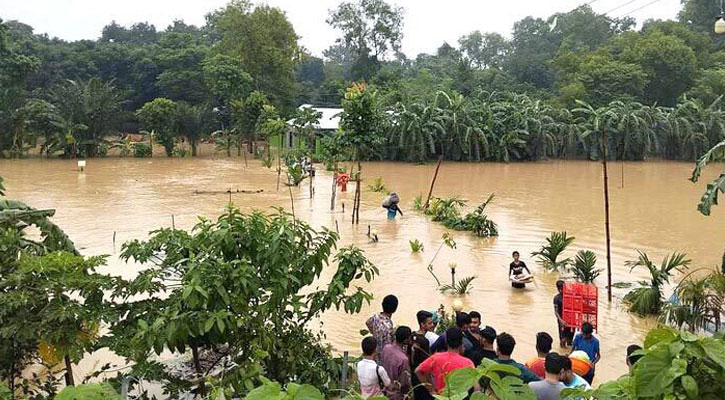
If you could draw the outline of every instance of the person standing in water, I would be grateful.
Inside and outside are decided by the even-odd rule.
[[[398,212],[403,216],[403,211],[399,208],[398,204],[400,200],[398,195],[396,192],[392,192],[385,198],[382,204],[383,208],[387,209],[387,219],[395,219]]]
[[[510,264],[509,274],[509,278],[512,279],[517,276],[522,275],[524,270],[530,275],[532,274],[524,262],[519,260],[520,255],[518,251],[512,252],[513,260]],[[521,282],[512,281],[512,287],[520,289],[525,288],[525,283]]]

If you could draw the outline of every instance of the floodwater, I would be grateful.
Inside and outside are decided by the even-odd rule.
[[[434,263],[434,270],[444,283],[450,281],[449,261],[458,262],[457,277],[476,275],[471,293],[463,299],[466,310],[479,310],[484,323],[512,334],[518,342],[513,357],[522,363],[534,355],[535,332],[546,331],[556,338],[556,325],[552,304],[558,274],[546,272],[528,255],[539,247],[551,231],[566,231],[577,239],[565,255],[573,257],[578,249],[592,249],[599,257],[598,267],[606,268],[601,164],[582,160],[511,164],[442,163],[434,193],[438,196],[462,196],[472,209],[493,192],[497,196],[488,213],[499,225],[500,237],[480,240],[465,232],[454,232],[457,249],[443,248]],[[111,254],[105,272],[132,277],[142,266],[125,264],[117,258],[122,242],[145,237],[151,230],[174,223],[178,228],[192,228],[198,215],[216,217],[230,199],[227,194],[194,194],[194,190],[263,189],[263,194],[233,194],[233,203],[245,210],[282,206],[290,210],[290,193],[284,185],[276,191],[276,172],[262,167],[259,161],[250,160],[247,168],[241,158],[157,159],[110,158],[88,160],[86,172],[77,172],[74,160],[0,160],[0,175],[4,177],[8,196],[39,208],[57,208],[55,220],[87,255]],[[396,325],[416,326],[415,314],[419,309],[436,310],[441,303],[449,307],[455,298],[439,293],[426,267],[447,229],[412,210],[413,197],[427,193],[435,166],[384,162],[363,164],[363,173],[368,182],[380,175],[389,189],[400,193],[404,216],[389,222],[380,204],[384,194],[363,191],[360,226],[349,224],[354,184],[338,196],[336,213],[330,212],[331,174],[320,170],[314,182],[315,196],[310,199],[308,181],[291,191],[296,215],[315,226],[340,227],[341,245],[355,243],[379,268],[382,275],[366,286],[377,298],[357,316],[331,311],[323,317],[323,329],[333,349],[357,354],[365,319],[380,309],[380,300],[391,292],[400,298],[400,306],[393,318]],[[700,216],[695,207],[707,181],[715,177],[719,167],[708,168],[701,185],[687,181],[693,164],[668,162],[610,163],[613,282],[647,278],[643,271],[630,272],[623,262],[635,258],[639,248],[658,261],[669,251],[686,251],[694,266],[713,268],[720,262],[725,241],[725,205],[714,208],[712,217]],[[621,307],[622,290],[615,290],[615,300],[607,303],[605,273],[599,279],[599,330],[603,358],[597,369],[597,382],[616,378],[626,372],[624,358],[626,345],[640,342],[656,321],[631,316]],[[539,284],[524,291],[512,290],[507,280],[507,266],[512,251],[518,249],[536,277]],[[82,363],[78,376],[107,361],[119,362],[105,351]],[[411,254],[408,240],[419,239],[426,248],[422,254]],[[366,236],[367,224],[376,229],[381,241],[369,244]]]

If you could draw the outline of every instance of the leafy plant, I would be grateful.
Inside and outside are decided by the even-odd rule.
[[[490,219],[485,212],[485,208],[493,201],[495,195],[491,194],[483,203],[476,208],[476,210],[466,215],[463,221],[465,230],[473,232],[476,236],[483,237],[498,236],[498,227],[496,223]]]
[[[438,288],[442,293],[446,293],[458,295],[465,295],[469,293],[473,286],[472,283],[477,277],[475,276],[468,276],[460,279],[453,284],[449,284],[443,285]]]
[[[416,211],[422,211],[423,209],[423,207],[422,194],[417,195],[419,196],[414,197],[413,202],[413,209]]]
[[[284,390],[282,388],[279,383],[270,381],[262,377],[263,385],[256,388],[251,391],[243,398],[246,400],[265,400],[269,399],[288,400],[326,400],[321,392],[312,385],[305,384],[301,385],[293,383],[288,384]]]
[[[388,192],[388,190],[384,184],[382,178],[383,177],[378,177],[374,179],[373,183],[372,183],[368,185],[368,189],[373,192],[386,193]]]
[[[598,400],[682,399],[693,400],[719,400],[725,392],[725,343],[722,339],[698,337],[689,332],[677,331],[667,327],[660,327],[649,332],[644,342],[644,349],[640,351],[643,357],[636,362],[631,373],[615,381],[603,383],[596,390],[588,391],[577,389],[565,389],[562,393],[562,398],[568,399],[587,398]]]
[[[638,251],[639,256],[636,261],[629,261],[625,264],[629,266],[631,271],[638,267],[643,267],[647,269],[650,274],[650,282],[639,282],[640,287],[633,289],[624,296],[624,300],[628,303],[630,311],[641,315],[659,315],[664,303],[664,285],[669,283],[670,279],[675,272],[683,272],[689,265],[692,260],[686,259],[685,253],[674,253],[665,257],[659,267],[654,264],[645,252]]]
[[[586,283],[594,283],[595,279],[601,274],[602,270],[595,268],[597,258],[595,253],[589,250],[580,250],[577,254],[574,262],[572,266],[572,271],[575,277],[579,282]]]
[[[152,155],[152,148],[151,146],[144,143],[137,143],[133,145],[133,153],[134,157],[138,158],[142,158],[151,157]]]
[[[552,232],[550,236],[546,239],[547,244],[543,245],[539,251],[532,252],[531,255],[537,257],[539,263],[548,269],[558,271],[565,271],[571,262],[572,261],[568,258],[559,261],[559,257],[564,251],[575,239],[575,237],[569,237],[565,231],[563,232]]]
[[[110,385],[98,383],[92,383],[88,384],[85,384],[72,387],[67,387],[60,392],[54,399],[58,400],[123,400],[123,397],[116,393]]]
[[[372,295],[354,283],[359,280],[369,282],[378,274],[378,269],[366,259],[360,249],[345,246],[332,257],[339,235],[326,229],[319,231],[281,211],[271,215],[256,213],[246,215],[231,207],[215,223],[204,218],[191,232],[169,229],[154,230],[147,242],[132,241],[123,246],[122,258],[142,263],[146,267],[137,277],[118,286],[114,294],[125,301],[119,306],[121,318],[112,324],[108,345],[117,353],[135,361],[134,373],[141,378],[152,371],[158,380],[158,368],[150,369],[149,358],[152,352],[158,354],[166,349],[177,354],[191,349],[194,372],[203,378],[213,372],[200,366],[200,353],[220,351],[219,346],[227,347],[220,355],[226,365],[221,384],[230,384],[239,392],[247,392],[254,379],[263,374],[278,381],[311,383],[326,390],[333,390],[340,364],[333,360],[329,346],[321,344],[321,335],[308,329],[308,324],[329,308],[342,309],[349,314],[359,312],[363,304],[372,300]],[[331,260],[337,266],[328,284],[317,289],[311,288]],[[174,382],[164,378],[167,389],[171,390]]]
[[[308,177],[302,169],[301,165],[297,163],[287,166],[287,178],[288,180],[286,184],[289,186],[298,186],[304,179]]]
[[[718,193],[725,193],[725,171],[717,178],[708,184],[705,192],[699,202],[698,209],[703,215],[710,215],[712,205],[718,205]],[[725,161],[725,139],[715,145],[702,156],[698,161],[690,179],[694,184],[698,181],[703,170],[708,164],[712,163]]]
[[[675,289],[673,299],[665,303],[661,319],[681,329],[686,325],[689,331],[694,332],[705,329],[709,326],[714,327],[715,331],[719,331],[722,316],[725,309],[725,274],[721,271],[716,271],[697,278],[694,274],[702,271],[694,270],[679,282]]]
[[[4,182],[2,177],[0,177],[0,197],[5,195],[5,188],[3,184],[3,182]]]
[[[410,240],[409,243],[412,253],[416,253],[424,251],[424,244],[417,239],[413,239],[415,240]]]
[[[483,359],[481,365],[477,368],[469,367],[455,370],[446,376],[446,385],[441,394],[435,398],[442,400],[457,400],[467,398],[469,394],[469,390],[480,381],[484,380],[488,382],[487,393],[478,392],[471,395],[470,400],[481,400],[495,398],[502,400],[512,400],[516,399],[527,400],[535,400],[536,396],[530,387],[520,379],[521,370],[511,365],[500,364],[488,359]]]

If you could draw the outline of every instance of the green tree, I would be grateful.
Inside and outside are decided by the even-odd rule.
[[[510,42],[498,33],[487,33],[483,34],[479,31],[475,31],[459,38],[460,49],[473,64],[479,68],[501,68],[507,63],[511,48]]]
[[[253,79],[248,73],[244,71],[241,61],[237,58],[221,54],[217,54],[204,60],[202,70],[204,77],[204,81],[208,89],[213,96],[217,105],[224,107],[228,107],[230,101],[236,99],[241,99],[246,98],[252,87]]]
[[[185,102],[178,102],[176,105],[176,114],[174,118],[175,122],[175,131],[178,135],[187,139],[191,148],[191,156],[197,156],[198,148],[198,144],[202,137],[212,131],[211,124],[213,120],[213,113],[211,108],[208,104],[191,105]]]
[[[336,9],[331,10],[327,23],[334,28],[341,31],[343,36],[336,40],[336,44],[342,48],[347,53],[352,55],[352,80],[368,80],[377,72],[380,62],[384,60],[390,50],[397,56],[399,54],[402,39],[403,9],[392,6],[384,0],[357,0],[353,2],[343,2]]]
[[[245,100],[235,100],[231,102],[231,110],[232,120],[237,134],[240,139],[238,149],[241,153],[242,145],[241,139],[245,137],[248,144],[248,148],[254,155],[255,149],[255,142],[258,138],[258,127],[260,116],[263,114],[264,106],[270,104],[265,93],[258,91],[253,91]]]
[[[192,34],[171,32],[163,35],[158,44],[158,50],[155,55],[154,60],[162,72],[156,77],[156,85],[161,96],[176,101],[185,101],[191,103],[198,103],[208,98],[204,79],[205,75],[202,70],[202,64],[208,53],[208,47],[197,44]]]
[[[711,104],[725,93],[725,68],[720,68],[716,69],[710,69],[701,71],[699,76],[692,87],[688,92],[688,96],[700,100],[705,105]]]
[[[672,105],[676,103],[678,97],[690,87],[694,79],[697,68],[697,59],[693,50],[680,38],[667,35],[656,29],[643,35],[621,35],[615,38],[611,44],[613,53],[621,52],[616,58],[624,62],[640,65],[649,78],[645,90],[645,96],[648,101],[664,105]]]
[[[107,144],[104,139],[106,135],[119,131],[124,101],[122,95],[112,83],[104,82],[97,78],[93,78],[87,81],[68,81],[53,88],[49,93],[50,101],[53,105],[53,120],[64,121],[66,126],[76,126],[73,130],[78,133],[75,139],[78,151],[74,156],[92,157],[105,155]]]
[[[713,45],[714,49],[719,50],[725,49],[725,38],[721,35],[719,36],[714,33],[714,24],[717,18],[721,13],[720,4],[715,0],[681,0],[683,7],[678,16],[679,21],[685,24],[694,31],[709,34],[713,41]]]
[[[242,68],[254,78],[256,89],[267,94],[272,104],[283,110],[289,110],[295,106],[294,101],[296,97],[295,72],[295,64],[299,57],[298,35],[282,10],[267,6],[258,6],[253,9],[248,1],[236,0],[231,2],[224,8],[215,12],[208,17],[209,22],[219,33],[221,41],[215,46],[220,53],[240,59]]]
[[[357,285],[358,279],[371,280],[379,271],[355,247],[345,247],[332,256],[339,235],[326,229],[315,231],[307,224],[281,212],[270,215],[255,213],[246,215],[230,207],[216,222],[204,219],[190,232],[168,229],[154,231],[147,242],[133,241],[124,245],[122,258],[144,264],[146,268],[134,279],[119,286],[115,294],[126,300],[120,306],[123,317],[111,326],[114,351],[137,362],[134,374],[147,375],[150,352],[161,353],[165,348],[177,354],[192,349],[195,372],[201,377],[210,373],[198,363],[201,352],[215,351],[219,345],[228,345],[223,354],[229,361],[222,380],[244,393],[261,374],[278,381],[310,383],[328,389],[333,371],[329,346],[321,345],[319,335],[311,330],[308,324],[330,308],[342,309],[349,313],[359,312],[364,303],[372,300],[372,295]],[[335,267],[328,284],[315,289],[323,269],[333,260]]]
[[[542,246],[540,250],[531,253],[531,256],[536,256],[538,260],[545,268],[557,271],[566,271],[571,263],[571,258],[559,259],[559,257],[564,251],[575,239],[575,237],[569,236],[565,232],[552,232],[550,237],[546,238],[547,244]]]
[[[144,129],[148,131],[154,131],[159,142],[164,146],[167,156],[171,157],[175,146],[176,135],[175,124],[177,116],[177,103],[171,100],[164,98],[158,98],[145,104],[135,113]]]

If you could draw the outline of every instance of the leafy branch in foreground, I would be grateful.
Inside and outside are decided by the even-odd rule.
[[[719,193],[725,193],[725,172],[722,172],[718,178],[707,184],[706,190],[702,196],[698,205],[698,210],[704,215],[709,216],[711,212],[711,207],[718,204],[718,197]],[[695,184],[699,179],[703,170],[708,164],[725,161],[725,139],[715,145],[700,158],[697,162],[690,179]]]
[[[720,338],[704,338],[685,331],[679,331],[666,327],[660,327],[649,332],[644,342],[644,349],[638,352],[643,356],[635,364],[631,373],[616,380],[604,383],[595,390],[565,389],[562,393],[562,398],[574,400],[583,398],[597,400],[635,400],[654,399],[719,400],[725,391],[725,342]]]
[[[338,239],[336,232],[325,229],[319,231],[281,211],[271,215],[255,212],[248,215],[230,207],[215,223],[204,218],[191,232],[169,229],[156,230],[146,242],[134,241],[124,244],[122,258],[143,264],[146,268],[134,279],[118,287],[115,295],[123,299],[121,318],[111,326],[111,349],[138,363],[145,363],[153,353],[159,354],[166,349],[181,354],[191,349],[194,377],[203,378],[223,371],[222,385],[231,382],[235,390],[244,394],[259,376],[264,375],[281,382],[309,382],[327,391],[334,389],[339,368],[332,358],[329,347],[321,343],[321,335],[308,329],[308,323],[330,308],[341,309],[348,313],[357,313],[373,295],[354,283],[358,281],[370,282],[378,273],[378,269],[365,258],[361,250],[351,246],[342,248],[331,258]],[[328,264],[337,266],[326,286],[312,287]],[[220,360],[210,367],[203,367],[201,362],[206,354]]]

